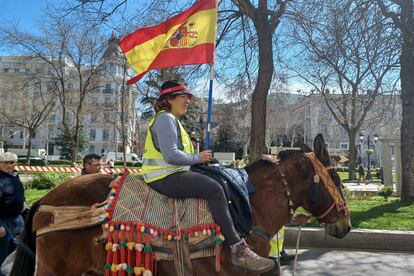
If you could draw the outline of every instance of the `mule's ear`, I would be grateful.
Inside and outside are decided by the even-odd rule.
[[[312,149],[310,147],[300,140],[297,143],[297,144],[301,149],[302,150],[305,152],[312,152]]]
[[[321,163],[325,166],[329,166],[330,164],[330,160],[327,148],[326,147],[322,134],[318,134],[315,138],[314,143],[314,151],[317,157]]]

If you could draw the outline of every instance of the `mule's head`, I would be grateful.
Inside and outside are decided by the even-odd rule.
[[[303,186],[303,197],[298,204],[313,215],[317,219],[319,223],[325,223],[326,227],[326,232],[331,236],[338,238],[342,238],[351,230],[350,217],[350,213],[343,194],[340,178],[335,169],[331,167],[329,155],[322,135],[318,134],[314,141],[314,151],[304,144],[301,145],[302,150],[305,151],[305,155],[299,153],[295,158],[291,158],[291,164],[297,163],[301,170],[300,174],[307,179],[307,185]],[[280,158],[283,160],[283,153]]]

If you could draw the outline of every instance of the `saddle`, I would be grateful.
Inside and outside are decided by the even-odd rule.
[[[122,275],[125,273],[146,274],[152,271],[156,271],[156,262],[161,260],[174,261],[175,266],[178,274],[184,274],[184,264],[191,269],[191,259],[216,256],[216,271],[220,271],[220,261],[221,245],[224,239],[219,227],[214,222],[206,201],[202,199],[191,198],[181,199],[173,199],[159,193],[149,187],[139,175],[125,174],[115,182],[106,202],[106,215],[104,227],[107,234],[107,242],[106,247],[107,253],[105,271],[117,272]]]

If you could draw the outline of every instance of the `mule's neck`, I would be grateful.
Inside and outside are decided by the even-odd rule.
[[[283,184],[280,172],[280,165],[275,166],[269,171],[253,173],[250,177],[256,188],[256,192],[251,198],[251,204],[253,216],[253,221],[254,225],[258,226],[267,232],[268,234],[273,235],[284,225],[288,224],[290,219],[289,210],[289,200],[286,194],[286,190]]]

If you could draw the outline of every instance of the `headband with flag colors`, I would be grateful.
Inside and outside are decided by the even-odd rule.
[[[156,26],[139,29],[133,33],[129,34],[118,43],[128,62],[135,71],[136,75],[126,83],[132,84],[138,81],[149,70],[182,65],[214,63],[214,51],[216,35],[216,29],[217,13],[216,0],[198,0],[187,10],[169,19],[165,22]]]

